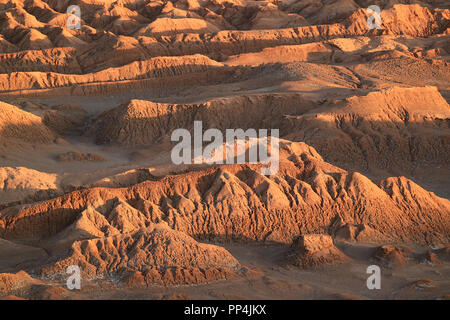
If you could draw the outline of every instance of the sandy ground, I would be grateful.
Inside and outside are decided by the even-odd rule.
[[[76,298],[87,299],[133,299],[140,300],[171,299],[193,299],[197,300],[210,299],[278,299],[282,300],[313,299],[447,299],[450,292],[450,266],[448,262],[437,265],[425,262],[415,263],[399,268],[381,268],[381,289],[368,290],[366,282],[369,276],[366,272],[369,265],[377,264],[370,257],[370,253],[374,245],[366,244],[357,244],[341,243],[337,245],[351,258],[352,262],[340,265],[328,266],[312,269],[303,269],[288,265],[284,261],[285,254],[289,251],[289,247],[285,246],[237,245],[225,245],[226,249],[236,257],[242,264],[260,271],[261,275],[235,280],[220,281],[202,285],[166,287],[152,286],[145,289],[120,287],[111,282],[106,281],[90,282],[82,282],[82,289],[72,291]],[[47,284],[60,286],[64,287],[64,283],[47,282]],[[419,253],[423,248],[413,246]]]

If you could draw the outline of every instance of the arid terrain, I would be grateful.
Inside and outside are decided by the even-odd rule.
[[[450,2],[443,0],[171,0],[0,0],[0,299],[450,299]],[[261,174],[262,163],[208,164],[175,164],[171,158],[173,130],[181,128],[194,132],[194,121],[201,121],[204,129],[280,129],[279,170],[270,176]],[[369,289],[367,268],[372,265],[381,267],[381,289]],[[81,289],[70,290],[66,283],[70,266],[81,268]],[[367,8],[373,4],[381,7],[380,28],[369,29]],[[80,8],[79,29],[67,24],[74,17],[66,11],[71,4]]]

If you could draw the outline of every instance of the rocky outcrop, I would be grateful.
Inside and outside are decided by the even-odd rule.
[[[435,87],[425,87],[423,88],[394,88],[370,93],[364,96],[356,96],[339,101],[335,101],[326,106],[313,110],[302,115],[289,117],[287,123],[291,123],[287,131],[293,132],[284,137],[288,139],[304,141],[315,147],[322,156],[332,163],[349,165],[360,170],[368,170],[378,168],[400,169],[412,168],[415,162],[431,162],[446,165],[450,156],[448,150],[450,131],[448,120],[450,116],[450,107]]]
[[[413,260],[412,250],[407,247],[390,245],[384,245],[376,248],[375,252],[373,256],[373,260],[385,267],[390,268],[394,268],[403,267],[410,263],[410,260]]]
[[[57,160],[61,162],[85,161],[101,162],[106,160],[105,158],[99,155],[90,153],[83,153],[74,151],[70,151],[65,153],[57,155]]]
[[[0,235],[7,239],[21,237],[37,239],[54,235],[75,221],[79,214],[90,205],[107,218],[116,206],[126,203],[142,214],[144,221],[153,222],[166,221],[171,228],[184,232],[198,239],[254,241],[270,241],[290,243],[297,235],[320,231],[335,232],[337,218],[351,225],[365,225],[374,230],[375,238],[368,236],[367,240],[402,241],[424,243],[448,243],[450,202],[436,196],[406,178],[394,179],[390,188],[384,189],[385,181],[378,186],[361,174],[348,172],[325,162],[312,147],[302,143],[287,143],[280,151],[280,169],[276,175],[268,177],[260,175],[260,165],[226,165],[199,171],[165,177],[156,181],[146,181],[127,188],[95,188],[75,191],[54,199],[24,206],[10,207],[0,211]],[[406,182],[409,189],[401,187]]]
[[[29,289],[33,284],[39,283],[39,281],[30,277],[25,271],[20,271],[16,273],[0,273],[0,296],[10,295],[22,291]]]
[[[168,285],[191,284],[200,283],[235,277],[240,267],[239,262],[223,248],[213,245],[199,243],[190,237],[178,231],[172,230],[164,222],[131,232],[124,231],[119,235],[74,242],[67,257],[57,261],[42,269],[42,274],[48,277],[57,276],[65,270],[69,265],[76,265],[80,267],[84,276],[90,279],[112,277],[124,278],[124,281],[131,281],[130,277],[142,277],[143,283]]]
[[[0,116],[0,143],[4,145],[12,144],[13,141],[24,143],[52,143],[56,136],[43,122],[41,118],[33,114],[24,111],[17,107],[0,101],[0,107],[1,111]]]
[[[127,65],[111,69],[104,70],[93,73],[77,75],[78,74],[71,74],[32,72],[24,72],[4,74],[0,74],[0,91],[53,88],[74,86],[73,85],[98,83],[107,82],[116,82],[128,80],[134,80],[158,78],[168,78],[180,76],[186,77],[189,74],[206,74],[206,72],[222,68],[222,64],[201,55],[192,55],[194,56],[176,57],[157,57],[144,61],[137,61]]]
[[[324,266],[328,264],[337,264],[350,261],[350,259],[334,245],[333,240],[330,235],[320,234],[305,234],[307,235],[302,235],[294,241],[288,259],[289,262],[304,268]]]
[[[51,109],[46,110],[43,115],[43,122],[50,128],[55,132],[61,135],[74,134],[81,131],[83,127],[87,121],[89,117],[88,113],[82,108],[74,105],[63,104],[55,107]]]
[[[202,121],[204,129],[211,128],[217,128],[223,131],[227,128],[264,128],[271,127],[276,128],[280,126],[285,114],[304,112],[313,107],[312,103],[304,100],[300,94],[288,94],[269,94],[242,96],[227,98],[216,99],[196,104],[174,104],[158,103],[142,100],[134,100],[103,113],[96,119],[86,134],[94,136],[97,143],[102,144],[107,143],[118,144],[128,146],[147,145],[164,138],[168,139],[173,130],[180,128],[192,129],[195,120]]]
[[[384,8],[381,30],[368,30],[367,23],[368,14],[353,1],[340,1],[328,4],[321,1],[304,5],[299,2],[282,3],[241,3],[209,1],[202,5],[186,7],[178,2],[168,2],[156,4],[146,1],[123,3],[118,2],[94,6],[81,0],[77,3],[84,12],[81,30],[71,30],[66,27],[67,15],[62,5],[35,0],[31,2],[15,2],[6,7],[0,18],[0,43],[3,50],[0,54],[1,68],[5,74],[0,77],[0,91],[25,90],[29,91],[60,88],[52,91],[63,93],[65,87],[73,87],[68,91],[79,95],[94,94],[127,89],[125,84],[111,88],[111,81],[135,81],[134,87],[146,88],[153,87],[157,82],[142,81],[163,74],[167,77],[177,70],[172,64],[182,64],[183,74],[198,69],[204,69],[204,61],[192,58],[201,55],[220,62],[233,55],[259,52],[271,47],[288,46],[341,38],[375,35],[403,35],[424,37],[439,34],[443,35],[448,27],[450,12],[446,9],[435,9],[417,4],[397,4]],[[209,75],[208,82],[215,78]]]
[[[448,197],[449,122],[450,72],[450,12],[441,0],[404,4],[402,0],[372,3],[368,0],[299,0],[277,1],[199,0],[160,1],[140,0],[0,0],[0,101],[0,130],[0,247],[0,272],[15,272],[22,269],[42,279],[37,281],[24,272],[0,274],[0,299],[70,299],[77,295],[64,289],[68,265],[81,266],[84,296],[118,298],[116,286],[147,288],[145,298],[270,298],[306,298],[329,297],[349,299],[364,297],[360,290],[347,291],[357,280],[353,266],[303,272],[289,265],[311,268],[340,263],[365,262],[391,268],[419,262],[407,276],[447,263],[450,238],[450,203]],[[262,175],[263,164],[186,165],[177,166],[169,161],[170,134],[179,127],[192,131],[194,120],[202,121],[203,129],[281,129],[280,169],[270,176]],[[377,298],[445,297],[445,276],[436,272],[432,280],[419,280],[404,288],[404,278],[392,273],[391,285],[401,289],[397,292],[377,291]],[[187,288],[188,294],[171,287],[159,296],[157,286],[197,285],[220,280],[232,280],[208,290]],[[375,3],[382,8],[380,29],[369,30],[367,7]],[[81,8],[80,29],[67,28],[69,3]],[[324,277],[339,269],[340,280],[323,289]],[[232,241],[228,251],[218,245]],[[243,287],[238,295],[226,291]],[[409,250],[405,243],[413,244],[417,252]],[[438,291],[425,293],[432,286]]]
[[[0,188],[2,192],[0,196],[0,203],[5,203],[17,201],[30,196],[41,190],[44,191],[55,191],[60,189],[60,178],[55,174],[47,173],[21,167],[0,167]]]

